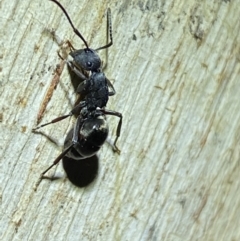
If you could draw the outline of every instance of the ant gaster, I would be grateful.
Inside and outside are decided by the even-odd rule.
[[[95,50],[89,48],[86,41],[72,23],[72,22],[66,11],[60,3],[55,0],[51,0],[59,6],[65,14],[71,25],[74,31],[82,40],[86,46],[86,49],[76,50],[69,53],[73,57],[73,61],[66,61],[72,70],[76,73],[78,77],[82,78],[83,74],[79,72],[79,67],[91,71],[91,75],[78,85],[77,92],[84,98],[73,109],[68,115],[61,116],[52,120],[52,121],[35,128],[34,131],[42,127],[62,120],[73,115],[77,115],[77,120],[74,126],[71,143],[67,146],[64,147],[64,151],[54,160],[53,164],[42,173],[38,182],[37,187],[45,175],[44,174],[60,161],[65,156],[76,160],[83,159],[93,156],[99,150],[106,140],[108,135],[108,126],[105,115],[112,115],[120,117],[116,133],[116,137],[113,146],[114,151],[120,152],[116,145],[119,136],[120,136],[122,121],[122,114],[118,112],[105,109],[109,96],[115,94],[115,90],[100,68],[102,62],[96,52],[98,50],[110,47],[112,44],[112,36],[110,14],[110,9],[108,9],[108,27],[110,27],[110,34],[111,42],[108,44]],[[111,92],[109,91],[108,87],[112,88]]]

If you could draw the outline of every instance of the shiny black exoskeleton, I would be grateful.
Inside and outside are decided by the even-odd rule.
[[[103,108],[97,108],[91,111],[87,108],[87,104],[81,109],[74,127],[72,135],[72,141],[65,145],[62,153],[54,160],[53,164],[46,169],[41,175],[35,189],[35,191],[43,178],[45,173],[58,163],[65,156],[71,159],[76,160],[86,159],[90,157],[95,155],[99,150],[106,140],[109,132],[108,125],[106,119],[106,115],[112,115],[116,116],[120,118],[117,129],[116,133],[116,137],[113,146],[113,150],[119,153],[121,151],[117,148],[116,144],[121,131],[122,119],[122,114],[118,112],[107,110]],[[48,123],[41,126],[57,122],[69,116],[70,115],[59,117]],[[35,128],[35,130],[41,127],[42,126]],[[73,110],[77,110],[76,106]]]
[[[98,107],[101,108],[105,107],[108,101],[108,98],[110,94],[106,79],[107,78],[103,78],[103,73],[101,72],[93,72],[89,79],[85,80],[80,84],[79,85],[77,89],[77,93],[79,93],[84,100],[80,102],[80,104],[83,108],[85,105],[89,112],[90,111],[94,110]]]
[[[121,153],[116,144],[120,135],[122,122],[122,114],[118,112],[105,109],[106,105],[108,101],[108,97],[115,94],[115,91],[112,85],[101,70],[101,61],[99,57],[96,53],[97,50],[106,48],[112,45],[112,35],[110,29],[110,34],[111,42],[105,46],[102,47],[95,50],[90,49],[82,36],[76,28],[73,25],[67,13],[60,3],[55,0],[50,0],[57,4],[63,11],[67,17],[76,34],[83,40],[87,48],[80,50],[75,50],[70,53],[74,60],[66,62],[82,81],[77,88],[77,93],[81,95],[81,100],[72,110],[68,115],[61,116],[53,120],[34,129],[34,131],[42,127],[62,120],[73,115],[78,117],[72,132],[72,140],[70,143],[68,135],[68,142],[65,144],[63,152],[54,160],[53,164],[42,173],[39,180],[38,185],[46,172],[59,162],[65,156],[71,159],[78,160],[85,159],[95,155],[107,139],[108,133],[108,125],[106,119],[106,115],[111,115],[119,117],[118,126],[116,132],[116,137],[113,146],[113,150],[119,153]],[[88,76],[82,75],[81,68],[90,71],[91,74]],[[108,25],[111,25],[110,16],[110,9],[108,9]]]
[[[95,111],[91,112],[88,112],[85,119],[81,115],[78,119],[73,132],[72,142],[69,146],[73,144],[73,148],[69,150],[69,152],[65,155],[71,158],[77,160],[86,158],[91,156],[97,153],[106,140],[108,135],[109,129],[106,120],[105,116],[99,111]],[[74,136],[75,133],[79,136]],[[68,149],[68,146],[64,147]]]

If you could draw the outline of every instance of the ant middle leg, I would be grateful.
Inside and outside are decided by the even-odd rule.
[[[86,104],[85,101],[82,101],[74,107],[69,114],[61,116],[56,118],[51,121],[36,127],[36,128],[31,129],[34,131],[32,132],[36,131],[36,130],[48,125],[56,123],[62,120],[72,116],[73,115],[79,115],[82,109]]]
[[[51,121],[36,127],[37,128],[33,128],[32,130],[33,132],[36,131],[36,130],[48,125],[59,122],[60,121],[64,119],[73,115],[71,112],[70,114],[64,115],[56,118]]]

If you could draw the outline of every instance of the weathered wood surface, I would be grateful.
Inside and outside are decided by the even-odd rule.
[[[74,118],[44,128],[44,132],[60,143],[59,147],[43,136],[31,133],[31,129],[36,126],[37,115],[44,97],[51,82],[56,66],[61,63],[57,55],[59,47],[45,29],[53,27],[62,39],[70,39],[75,46],[83,47],[82,42],[73,33],[68,22],[58,7],[49,1],[17,1],[1,0],[0,71],[0,131],[0,240],[171,240],[175,241],[200,240],[240,240],[240,162],[240,110],[239,86],[240,68],[240,14],[239,1],[157,1],[79,1],[61,1],[75,24],[93,48],[105,44],[106,10],[109,6],[112,12],[114,44],[109,50],[109,64],[105,73],[114,83],[117,94],[110,98],[108,108],[122,112],[124,116],[122,131],[119,141],[122,155],[117,155],[105,144],[99,153],[99,171],[95,181],[85,188],[74,187],[65,176],[61,165],[48,173],[64,176],[54,183],[44,179],[35,193],[34,188],[40,173],[49,165],[60,152],[64,138],[73,125]],[[69,112],[76,98],[66,66],[60,77],[60,82],[49,103],[41,123],[48,121],[55,117]],[[117,120],[113,116],[109,120],[111,139],[115,135]],[[105,58],[104,51],[100,55]]]

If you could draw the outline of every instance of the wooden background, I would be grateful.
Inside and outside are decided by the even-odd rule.
[[[205,240],[240,240],[240,111],[240,87],[239,83],[240,71],[240,1],[196,1],[190,0],[180,1],[148,1],[60,0],[76,25],[93,49],[105,44],[106,10],[109,6],[112,11],[114,45],[108,50],[109,64],[105,73],[114,84],[117,94],[109,99],[108,108],[123,113],[124,118],[119,144],[121,155],[114,154],[107,143],[100,151],[98,175],[90,185],[84,188],[75,187],[65,176],[62,164],[48,173],[63,177],[53,182],[44,179],[35,193],[34,188],[40,174],[56,157],[61,151],[64,138],[75,122],[74,117],[44,128],[43,132],[52,138],[56,143],[41,135],[32,134],[31,129],[36,126],[38,112],[45,95],[54,76],[54,71],[61,62],[57,55],[58,46],[46,29],[55,29],[58,36],[65,40],[69,39],[79,49],[84,45],[73,33],[64,15],[54,3],[46,0],[1,0],[0,5],[0,99],[0,240],[126,240],[180,241]],[[66,66],[40,123],[69,112],[76,98]],[[110,138],[114,138],[118,119],[109,116]],[[105,51],[100,51],[101,58],[105,60]]]

